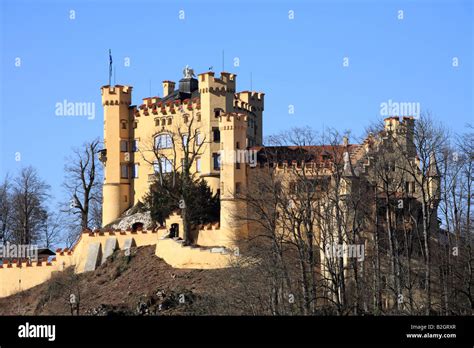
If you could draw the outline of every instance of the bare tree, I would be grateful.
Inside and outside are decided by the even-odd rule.
[[[12,198],[11,202],[12,212],[11,220],[12,232],[12,239],[15,243],[22,244],[29,244],[37,241],[39,231],[43,228],[47,218],[47,210],[45,204],[49,196],[48,191],[50,187],[42,180],[39,177],[36,170],[31,166],[22,169],[19,174],[14,180],[12,191]]]
[[[100,141],[96,139],[89,142],[84,143],[82,147],[73,149],[73,155],[67,159],[67,163],[65,167],[66,176],[63,185],[70,199],[69,205],[62,211],[75,216],[72,221],[76,221],[82,230],[91,227],[97,227],[101,225],[102,185],[102,175],[101,166],[98,162],[97,152],[99,151]]]
[[[474,310],[474,277],[473,273],[474,259],[473,248],[472,199],[474,184],[474,136],[473,127],[468,125],[465,133],[457,137],[455,145],[446,156],[449,157],[446,171],[448,180],[443,178],[441,208],[444,214],[445,241],[446,245],[442,268],[444,291],[444,304],[446,313],[463,313],[472,314]]]
[[[0,245],[7,241],[10,237],[11,227],[10,228],[12,211],[11,206],[11,178],[7,175],[4,179],[0,186]]]
[[[60,241],[62,232],[64,226],[61,215],[57,213],[50,212],[44,224],[43,228],[39,237],[39,242],[46,248],[51,249]]]

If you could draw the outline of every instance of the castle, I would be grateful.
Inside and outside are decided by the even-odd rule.
[[[234,166],[232,155],[251,147],[262,145],[262,122],[264,106],[264,93],[246,91],[236,92],[236,75],[222,71],[220,78],[216,78],[214,72],[199,73],[197,80],[190,71],[185,71],[186,75],[179,81],[178,89],[173,81],[163,81],[163,97],[147,97],[139,107],[131,105],[132,95],[132,86],[102,86],[102,102],[104,109],[104,144],[103,161],[105,165],[105,178],[103,188],[103,226],[108,225],[121,216],[124,211],[141,201],[148,192],[150,184],[155,178],[155,171],[159,165],[164,173],[177,169],[183,160],[182,141],[193,134],[196,142],[202,145],[196,155],[192,171],[205,180],[213,192],[220,194],[221,204],[221,214],[220,229],[227,232],[236,229],[229,218],[236,210],[238,204],[234,198],[235,190],[243,189],[246,183],[246,166]],[[158,146],[161,152],[158,159],[154,151]],[[246,226],[241,226],[239,233],[246,234]],[[229,160],[221,159],[223,153]]]
[[[283,190],[293,197],[302,191],[319,190],[311,207],[320,214],[328,214],[318,223],[315,243],[322,243],[321,230],[330,231],[337,210],[349,211],[351,194],[364,188],[367,195],[375,189],[374,204],[367,208],[369,218],[360,223],[360,236],[370,254],[370,243],[377,228],[372,222],[380,218],[381,227],[390,216],[374,207],[379,198],[378,160],[382,149],[387,149],[382,169],[389,171],[390,182],[404,182],[391,189],[389,200],[405,198],[418,203],[423,193],[415,188],[415,178],[402,175],[400,168],[410,165],[419,166],[412,133],[415,122],[414,117],[390,117],[384,120],[384,130],[377,134],[369,134],[361,144],[350,144],[346,137],[340,144],[299,147],[264,147],[262,137],[264,93],[249,91],[236,92],[237,76],[223,71],[218,79],[212,71],[199,74],[196,79],[192,70],[186,67],[177,87],[174,81],[163,81],[163,95],[144,98],[141,106],[132,105],[132,86],[102,86],[101,90],[104,112],[104,148],[99,156],[104,165],[103,202],[103,228],[93,231],[85,231],[72,250],[58,250],[55,258],[47,263],[5,264],[0,271],[0,296],[4,296],[46,281],[53,272],[62,270],[68,266],[74,266],[77,272],[92,271],[117,249],[128,249],[132,246],[156,245],[156,254],[174,267],[189,268],[213,268],[226,267],[236,255],[232,251],[258,228],[251,221],[256,221],[255,210],[241,196],[250,191],[265,198],[266,193],[259,191],[262,181],[268,185],[276,177]],[[214,193],[219,195],[221,204],[220,221],[204,226],[194,226],[193,245],[182,246],[183,221],[178,211],[170,215],[163,226],[147,229],[139,219],[122,230],[113,228],[131,208],[143,201],[150,188],[150,184],[157,180],[157,172],[168,173],[183,167],[186,160],[183,149],[191,147],[198,150],[187,154],[194,156],[192,175],[204,179]],[[427,185],[428,195],[436,196],[440,185],[433,160]],[[336,189],[337,205],[331,205],[327,196],[328,188],[335,185],[331,178],[340,170]],[[324,260],[329,256],[322,251],[318,256],[321,261],[321,274],[327,273]],[[178,227],[177,238],[170,238],[168,228],[173,225]],[[29,272],[28,281],[22,281],[22,267]],[[297,178],[302,172],[311,180],[303,182]],[[347,213],[345,220],[360,219]],[[436,215],[432,215],[432,225],[437,226]],[[254,155],[254,161],[248,161]]]

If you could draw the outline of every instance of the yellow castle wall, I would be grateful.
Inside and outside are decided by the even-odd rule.
[[[217,253],[212,253],[207,250],[194,249],[187,247],[183,247],[178,243],[171,239],[164,239],[157,242],[155,255],[163,259],[167,263],[173,267],[178,268],[205,269],[212,269],[228,267],[232,261],[233,256],[231,254],[225,255]]]
[[[137,246],[155,245],[158,237],[164,233],[164,230],[157,231],[140,231],[133,233],[129,231],[97,233],[83,233],[80,239],[72,252],[57,252],[55,260],[49,263],[43,262],[39,264],[33,261],[29,267],[24,261],[19,268],[16,263],[10,266],[4,265],[0,270],[0,297],[5,297],[15,293],[21,290],[25,290],[40,284],[51,278],[53,272],[58,271],[62,271],[71,265],[75,266],[75,273],[83,273],[88,254],[89,244],[100,242],[103,253],[106,240],[111,237],[116,237],[118,242],[119,250],[123,248],[126,239],[133,238]]]

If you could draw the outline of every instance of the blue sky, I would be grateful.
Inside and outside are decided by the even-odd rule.
[[[61,187],[65,157],[71,153],[71,148],[102,135],[102,108],[100,100],[100,87],[108,82],[108,48],[112,49],[116,71],[116,83],[133,85],[133,103],[140,103],[142,98],[152,95],[161,95],[161,80],[179,81],[184,65],[189,64],[199,74],[212,66],[217,73],[221,71],[223,49],[225,70],[237,73],[238,90],[250,90],[250,75],[254,90],[265,91],[264,134],[268,135],[294,126],[333,127],[360,135],[368,124],[381,118],[380,104],[389,100],[401,102],[416,102],[458,133],[468,121],[473,123],[473,2],[468,0],[420,1],[250,1],[46,1],[0,0],[0,82],[0,179],[8,172],[14,174],[22,166],[33,165],[50,185],[56,200],[64,199]],[[84,116],[60,117],[55,114],[55,104],[62,101],[95,103],[95,119],[91,120]],[[343,57],[349,58],[349,67],[343,67]],[[236,57],[240,59],[240,67],[232,66]],[[452,61],[456,56],[460,65],[453,68]],[[295,114],[288,114],[289,105],[294,105]],[[124,67],[125,58],[130,58],[130,67]],[[179,18],[179,10],[184,10],[185,20]],[[21,161],[15,161],[16,152],[21,153]],[[294,11],[294,19],[289,19],[289,11]],[[70,18],[71,10],[75,11],[75,19]],[[21,66],[16,66],[17,58],[21,58]],[[398,19],[400,9],[404,19]]]

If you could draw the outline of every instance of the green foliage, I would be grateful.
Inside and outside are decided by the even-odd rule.
[[[183,202],[186,202],[187,211],[189,222],[193,225],[219,221],[220,203],[218,195],[213,195],[211,190],[205,181],[202,179],[195,181],[184,178],[178,174],[173,180],[173,175],[164,175],[162,181],[157,181],[150,186],[150,190],[145,199],[145,203],[151,212],[152,219],[162,225],[167,217],[175,210],[179,210],[182,206]]]

